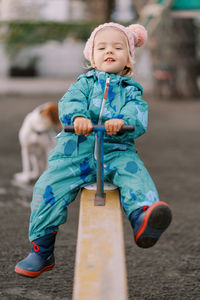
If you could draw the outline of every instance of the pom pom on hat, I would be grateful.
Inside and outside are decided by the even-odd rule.
[[[117,29],[122,31],[126,36],[128,41],[129,46],[130,54],[134,61],[135,51],[135,47],[139,47],[143,45],[147,40],[147,32],[145,28],[142,25],[138,24],[133,24],[127,27],[117,23],[109,22],[111,23],[105,23],[100,25],[94,29],[86,43],[84,50],[84,54],[85,58],[91,62],[92,60],[92,56],[94,40],[97,33],[99,31],[107,27],[113,27]]]
[[[135,47],[139,47],[143,45],[147,40],[147,32],[146,30],[142,25],[138,24],[133,24],[127,27],[127,29],[131,31],[135,36],[136,37],[135,42]]]

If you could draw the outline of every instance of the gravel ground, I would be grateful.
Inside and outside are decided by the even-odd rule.
[[[200,102],[191,99],[185,102],[175,101],[149,100],[150,110],[148,132],[138,140],[137,145],[140,156],[149,170],[157,186],[161,200],[168,202],[173,211],[173,222],[167,231],[161,238],[157,245],[149,249],[140,249],[134,243],[130,226],[124,215],[126,255],[129,291],[129,299],[140,300],[200,299],[200,224],[199,220],[200,210],[199,190],[200,186],[200,161],[199,157],[200,141],[199,137],[200,129]],[[55,250],[56,260],[56,266],[51,272],[47,272],[34,279],[22,277],[14,273],[14,267],[17,261],[25,257],[31,248],[28,241],[29,205],[31,200],[32,186],[17,187],[12,183],[13,174],[21,170],[20,146],[19,146],[17,134],[24,116],[36,106],[47,101],[54,100],[49,97],[35,95],[28,97],[1,96],[0,105],[0,123],[1,127],[0,144],[0,164],[1,168],[0,185],[0,221],[1,225],[0,240],[0,299],[4,300],[11,299],[21,299],[62,300],[71,299],[72,290],[78,217],[79,201],[74,201],[69,208],[69,216],[67,224],[60,227]]]

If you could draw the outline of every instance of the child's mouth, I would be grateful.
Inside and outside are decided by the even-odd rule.
[[[114,59],[109,57],[110,58],[106,58],[105,61],[106,62],[111,63],[109,62],[114,62],[115,60]]]

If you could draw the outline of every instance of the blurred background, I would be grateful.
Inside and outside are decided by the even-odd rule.
[[[0,0],[0,183],[0,299],[7,300],[71,300],[72,294],[79,207],[79,201],[75,201],[70,205],[67,224],[61,226],[57,238],[55,251],[56,259],[56,266],[52,272],[47,272],[32,281],[14,273],[14,265],[29,253],[30,247],[28,236],[30,205],[34,183],[19,185],[13,179],[13,175],[22,170],[21,151],[18,134],[23,121],[27,114],[40,104],[51,101],[58,102],[70,85],[80,73],[86,72],[83,50],[86,41],[94,27],[103,22],[115,21],[127,25],[134,23],[143,24],[147,29],[149,38],[146,45],[136,50],[136,63],[133,77],[144,87],[144,98],[149,104],[149,124],[147,134],[138,139],[136,144],[138,152],[150,173],[157,187],[161,200],[166,201],[171,206],[173,213],[172,223],[157,245],[147,250],[142,250],[135,245],[128,219],[124,216],[124,231],[129,292],[129,300],[188,300],[199,299],[200,291],[200,224],[199,220],[200,210],[200,193],[199,189],[200,167],[200,93],[200,0],[97,0]]]
[[[156,95],[164,97],[180,98],[190,97],[195,98],[199,96],[200,32],[200,0],[193,0],[189,1],[183,0],[104,0],[98,1],[84,0],[0,0],[0,78],[27,77],[45,77],[68,78],[85,71],[84,66],[85,64],[82,51],[85,43],[92,29],[102,22],[116,21],[126,25],[137,22],[144,25],[148,29],[149,39],[147,45],[137,51],[135,79],[142,81],[148,91]]]

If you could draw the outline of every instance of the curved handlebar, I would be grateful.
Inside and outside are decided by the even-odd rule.
[[[118,133],[130,132],[134,131],[134,126],[132,125],[123,125],[119,131]],[[105,127],[102,125],[93,125],[93,127],[92,131],[95,132],[101,131],[105,132]],[[66,132],[70,132],[74,133],[75,132],[74,130],[74,126],[72,125],[67,125],[69,126],[64,126],[64,131]]]

